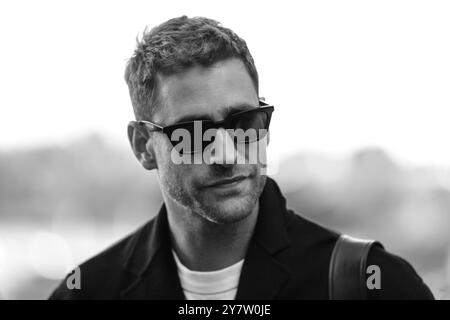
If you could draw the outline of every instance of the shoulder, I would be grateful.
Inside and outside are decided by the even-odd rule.
[[[287,210],[285,217],[287,230],[291,240],[295,244],[301,242],[309,246],[315,247],[320,246],[324,244],[329,244],[333,245],[339,237],[341,235],[339,233],[321,225],[303,216],[293,212],[292,210]]]
[[[402,258],[396,255],[391,253],[380,247],[375,246],[370,249],[367,261],[367,266],[373,265],[377,266],[380,273],[379,277],[381,289],[376,289],[368,290],[369,299],[435,299],[427,286],[411,265],[411,264]]]
[[[53,300],[76,299],[95,299],[100,297],[103,299],[112,299],[117,298],[119,293],[125,283],[129,282],[131,275],[126,272],[124,265],[129,255],[137,244],[143,233],[147,232],[154,222],[154,219],[149,222],[132,233],[118,241],[98,254],[79,265],[78,270],[80,278],[80,289],[69,289],[67,283],[71,281],[70,276],[75,273],[69,273],[65,278],[53,292],[49,298]]]
[[[340,234],[336,232],[293,212],[294,211],[288,210],[285,217],[286,221],[286,226],[291,248],[295,257],[304,261],[305,257],[314,257],[315,268],[320,261],[325,266],[327,267],[335,244],[340,235]]]
[[[287,233],[289,238],[289,247],[278,256],[279,261],[286,267],[291,277],[291,280],[281,298],[292,299],[328,299],[328,281],[329,263],[334,246],[339,236],[339,234],[323,226],[293,212],[288,210],[285,216]]]
[[[331,256],[337,240],[340,234],[289,210],[285,216],[287,230],[291,243],[290,248],[285,255],[286,264],[290,266],[290,270],[293,277],[293,286],[296,282],[307,298],[328,299],[328,275]],[[411,265],[404,259],[377,246],[372,246],[367,259],[367,266],[374,265],[379,266],[381,282],[381,289],[368,290],[368,299],[433,299],[432,293]],[[371,275],[367,273],[367,278]]]

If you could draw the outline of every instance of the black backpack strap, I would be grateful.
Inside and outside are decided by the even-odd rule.
[[[383,247],[380,243],[373,240],[366,240],[354,238],[346,235],[341,235],[336,242],[331,258],[329,268],[329,298],[332,300],[363,300],[367,298],[366,275],[366,267],[367,257],[372,246],[375,245]]]

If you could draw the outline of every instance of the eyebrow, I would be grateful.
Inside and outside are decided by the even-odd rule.
[[[227,106],[222,114],[223,114],[223,119],[224,119],[231,114],[242,111],[250,110],[255,108],[255,106],[251,104],[247,103],[241,103],[243,104],[239,104],[232,106]],[[183,122],[186,122],[200,120],[212,120],[209,116],[205,115],[197,115],[193,114],[195,115],[189,115],[183,116],[175,120],[174,123],[175,124]]]

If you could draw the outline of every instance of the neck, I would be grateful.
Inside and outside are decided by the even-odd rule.
[[[259,207],[259,201],[257,201],[252,213],[242,220],[234,223],[226,224],[218,224],[207,220],[194,212],[189,212],[175,203],[170,201],[165,201],[173,248],[181,261],[188,269],[199,271],[211,271],[221,269],[229,266],[241,260],[245,257],[246,251],[255,227],[257,219]]]

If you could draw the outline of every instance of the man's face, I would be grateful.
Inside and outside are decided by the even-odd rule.
[[[165,197],[190,211],[197,213],[207,220],[218,223],[230,223],[238,221],[248,216],[254,208],[265,184],[266,176],[261,174],[262,170],[261,164],[217,164],[213,156],[209,164],[175,164],[171,158],[172,145],[165,134],[158,132],[152,134],[151,141],[155,154],[162,191]],[[216,122],[222,120],[230,113],[232,108],[244,110],[259,107],[259,102],[257,93],[247,70],[242,62],[237,59],[227,59],[209,67],[195,66],[179,74],[168,76],[160,76],[158,80],[160,100],[163,106],[155,114],[153,121],[163,125],[171,125],[181,121],[204,119],[210,119]],[[226,132],[221,128],[216,136],[216,143],[220,144],[222,139],[232,139]],[[239,179],[234,182],[226,182],[235,178]],[[229,151],[226,156],[231,156]]]

